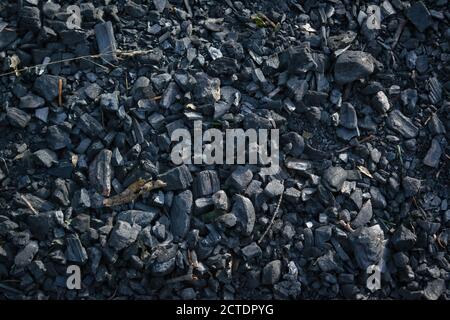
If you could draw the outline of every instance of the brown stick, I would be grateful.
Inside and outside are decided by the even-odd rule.
[[[23,195],[20,195],[21,198],[32,212],[35,214],[38,214],[38,212],[31,204]]]

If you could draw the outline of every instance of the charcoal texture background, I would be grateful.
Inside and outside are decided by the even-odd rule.
[[[450,8],[447,0],[373,0],[369,1],[241,0],[62,1],[2,0],[0,4],[0,235],[0,299],[438,299],[449,299],[450,261],[450,150],[448,145],[450,130]],[[176,164],[171,162],[172,132],[182,128],[192,131],[196,120],[202,120],[203,129],[280,129],[280,171],[271,175],[262,175],[262,165]],[[143,193],[132,202],[105,208],[103,201],[135,186],[137,181],[163,180],[166,186]],[[66,286],[68,266],[80,266],[82,288],[71,290]],[[381,288],[368,287],[368,268],[376,266],[381,270]],[[75,14],[67,11],[69,3],[79,7]]]

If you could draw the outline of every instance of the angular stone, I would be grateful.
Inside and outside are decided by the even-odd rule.
[[[49,102],[52,102],[59,94],[59,80],[63,80],[63,89],[66,84],[66,80],[62,77],[44,74],[38,77],[37,77],[34,83],[34,88],[33,86],[34,91],[42,97]]]
[[[212,198],[214,205],[215,209],[219,210],[228,211],[229,207],[229,202],[228,197],[225,191],[221,190],[220,190],[213,194]]]
[[[430,12],[422,1],[415,1],[406,11],[406,15],[407,17],[410,21],[420,32],[424,32],[432,23],[432,18]]]
[[[91,137],[96,137],[100,136],[103,132],[103,127],[98,120],[93,117],[89,114],[85,113],[80,116],[78,123],[77,123],[81,130],[85,133]]]
[[[369,223],[373,215],[372,206],[371,200],[367,200],[364,204],[356,217],[352,222],[351,224],[353,228],[358,228],[364,226],[368,223]]]
[[[14,260],[14,263],[16,267],[21,268],[28,266],[32,261],[34,257],[37,253],[39,249],[39,246],[37,241],[31,241],[20,251],[19,251]]]
[[[374,60],[371,54],[361,51],[353,51],[347,50],[339,56],[336,62],[334,70],[335,81],[340,84],[346,84],[354,81],[360,79],[364,78],[368,76],[374,72]]]
[[[379,225],[375,225],[371,227],[362,227],[358,229],[350,235],[351,244],[354,252],[357,263],[360,268],[365,271],[369,265],[377,265],[382,255],[383,250],[384,246],[384,234]]]
[[[252,243],[243,248],[242,249],[242,253],[244,256],[246,260],[250,260],[256,257],[258,257],[262,255],[262,251],[261,249],[256,242],[252,242]]]
[[[151,209],[145,211],[141,210],[128,210],[120,212],[117,216],[117,220],[120,221],[125,221],[131,224],[136,224],[143,228],[144,228],[151,225],[152,221],[157,217],[159,211],[156,209],[151,208]]]
[[[191,173],[186,165],[181,165],[181,166],[171,169],[164,173],[158,176],[158,180],[159,179],[163,181],[168,185],[164,188],[167,190],[184,190],[188,188],[191,184],[193,180]]]
[[[238,225],[242,228],[242,232],[245,236],[249,236],[252,233],[256,219],[255,212],[252,202],[246,197],[240,195],[236,195],[233,200],[234,200],[232,209],[232,213],[236,216]]]
[[[65,148],[69,146],[71,143],[70,137],[68,133],[57,125],[53,125],[53,126],[48,127],[46,141],[47,139],[48,146],[53,150],[60,150]]]
[[[372,106],[377,112],[381,114],[385,114],[390,108],[390,103],[386,95],[383,91],[380,91],[376,93],[376,94],[372,99]]]
[[[92,186],[101,194],[106,197],[110,196],[111,188],[112,167],[111,164],[112,153],[109,149],[104,149],[98,153],[95,159],[91,163],[89,167],[89,180]]]
[[[243,192],[251,181],[253,177],[253,174],[251,170],[245,167],[239,166],[234,170],[228,178],[226,182],[226,186],[227,185],[234,190],[238,192]]]
[[[108,243],[113,248],[117,251],[119,251],[129,246],[135,242],[139,233],[141,229],[139,225],[131,225],[127,222],[123,221],[117,221],[114,227],[111,232]]]
[[[278,180],[273,180],[267,184],[264,190],[264,194],[268,197],[271,198],[281,195],[284,191],[284,185]]]
[[[394,233],[391,238],[390,240],[392,244],[397,251],[407,251],[413,248],[415,243],[417,239],[416,235],[413,233],[403,225],[401,225]]]
[[[187,190],[182,192],[175,196],[170,210],[170,229],[173,235],[175,241],[179,241],[183,239],[186,235],[189,230],[193,200],[193,196],[190,190]]]
[[[217,172],[213,170],[206,170],[198,173],[198,174],[194,180],[193,185],[193,189],[194,197],[197,198],[201,197],[208,196],[220,190],[220,181],[218,177]]]
[[[119,98],[119,93],[120,92],[117,91],[110,93],[105,93],[101,95],[100,96],[100,106],[104,109],[110,111],[117,111],[119,108],[119,103],[118,96]]]
[[[102,54],[102,58],[109,62],[114,62],[116,59],[116,55],[117,45],[115,40],[113,27],[111,21],[101,23],[97,24],[94,28],[97,45],[99,49],[100,54]]]
[[[88,260],[88,256],[86,251],[81,242],[77,234],[71,234],[73,235],[68,235],[66,238],[66,249],[65,256],[67,261],[72,262],[83,264],[84,263]]]
[[[32,117],[25,112],[17,108],[11,107],[6,109],[6,116],[8,120],[11,125],[20,128],[25,128],[28,124]]]
[[[22,109],[34,109],[39,108],[45,105],[45,100],[42,98],[38,96],[31,94],[29,94],[20,98],[20,103],[19,107]]]
[[[197,82],[193,91],[193,98],[197,100],[199,104],[200,103],[213,103],[219,100],[221,95],[220,94],[220,80],[217,78],[210,78],[207,74],[202,72],[195,73],[195,78]]]
[[[404,191],[405,197],[409,198],[414,196],[418,194],[420,190],[421,185],[421,181],[418,179],[411,177],[407,177],[409,176],[403,178],[402,183]]]
[[[53,164],[57,163],[58,159],[56,153],[51,150],[47,149],[41,149],[33,153],[36,160],[39,164],[45,167],[50,168]]]
[[[400,134],[407,139],[415,138],[419,134],[419,130],[412,122],[409,118],[404,115],[398,110],[393,110],[389,115],[387,119],[387,124],[389,128]]]
[[[272,285],[276,284],[279,280],[281,275],[281,261],[279,260],[274,260],[270,262],[263,268],[262,277],[262,284],[267,285]]]
[[[433,138],[430,148],[429,148],[425,157],[423,160],[424,164],[430,167],[436,168],[439,166],[439,162],[443,151],[440,144],[439,139],[440,138]]]
[[[324,183],[327,188],[334,192],[336,192],[340,191],[343,185],[347,178],[347,171],[340,167],[330,167],[324,171],[322,178]]]

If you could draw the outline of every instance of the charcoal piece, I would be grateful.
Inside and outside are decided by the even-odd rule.
[[[418,95],[417,90],[413,89],[407,89],[401,92],[401,98],[403,105],[408,107],[408,110],[414,110],[416,106],[418,99]]]
[[[59,93],[59,81],[61,80],[63,83],[63,90],[66,84],[66,79],[62,77],[45,74],[37,77],[34,83],[33,90],[40,96],[44,98],[49,102],[51,102],[58,97]]]
[[[163,181],[168,185],[164,188],[167,190],[183,190],[189,187],[192,183],[193,179],[189,170],[186,165],[181,165],[181,166],[171,169],[164,173],[158,176],[158,180],[159,179]]]
[[[70,226],[74,229],[80,233],[83,233],[88,231],[90,227],[90,216],[86,214],[79,214],[73,218],[70,223]]]
[[[245,197],[240,195],[236,195],[233,199],[233,203],[232,212],[236,217],[242,233],[243,235],[248,236],[252,233],[254,226],[256,217],[255,216],[255,211],[252,203],[249,199]]]
[[[371,54],[361,51],[352,51],[348,50],[339,56],[336,62],[334,70],[334,74],[336,82],[340,84],[346,84],[352,82],[356,80],[365,78],[374,72],[374,60]]]
[[[45,167],[49,168],[53,165],[58,162],[58,156],[52,150],[46,149],[43,149],[36,151],[33,153],[36,160],[39,164]]]
[[[394,247],[397,251],[407,251],[413,248],[417,240],[417,238],[415,234],[403,225],[401,225],[394,233],[391,238],[390,241]]]
[[[261,249],[256,242],[252,242],[252,243],[248,245],[241,249],[242,253],[246,260],[250,260],[256,257],[258,257],[262,255],[262,251]]]
[[[165,109],[169,108],[176,100],[180,92],[179,91],[177,84],[174,82],[170,82],[163,94],[160,103],[161,107]]]
[[[229,202],[228,197],[225,191],[221,190],[220,190],[213,194],[212,198],[214,206],[217,210],[219,210],[228,211],[229,207]]]
[[[109,246],[113,248],[117,251],[119,251],[128,247],[135,242],[141,229],[141,227],[135,224],[131,225],[130,223],[123,221],[117,221],[112,230],[108,242]]]
[[[115,91],[116,92],[109,93],[105,93],[100,96],[100,106],[104,109],[108,111],[118,111],[119,109],[119,99],[118,101],[119,96],[119,92]]]
[[[17,33],[13,30],[9,30],[5,29],[1,31],[0,32],[0,50],[2,50],[8,47],[8,45],[9,45],[15,41],[17,37]]]
[[[354,41],[357,35],[356,32],[352,31],[341,32],[340,34],[328,37],[328,45],[331,50],[335,51],[339,49],[343,49]]]
[[[430,131],[433,135],[438,135],[447,133],[444,125],[436,113],[432,115],[430,120],[428,123],[428,127]]]
[[[389,128],[402,135],[404,138],[409,139],[414,138],[418,135],[419,129],[412,123],[411,119],[407,117],[398,110],[394,110],[389,113],[387,120],[387,124]]]
[[[213,119],[215,120],[219,119],[229,111],[231,107],[231,105],[227,103],[222,101],[218,101],[217,103],[214,103],[214,114]]]
[[[371,227],[362,227],[358,229],[353,233],[350,236],[351,243],[355,257],[357,263],[360,268],[365,271],[370,265],[377,265],[382,255],[383,250],[384,246],[384,234],[379,225],[375,225]]]
[[[209,77],[206,73],[199,72],[195,74],[195,78],[197,83],[194,88],[193,92],[193,98],[195,99],[200,103],[213,103],[219,100],[221,95],[220,94],[220,80],[217,78],[213,78]]]
[[[192,207],[193,203],[193,197],[190,189],[182,192],[175,196],[170,210],[170,229],[176,241],[182,240],[186,235],[189,230],[190,224]]]
[[[91,207],[91,199],[87,190],[83,188],[82,189],[75,191],[72,201],[72,205],[75,210],[81,210],[86,209]]]
[[[418,194],[420,190],[421,186],[421,182],[418,178],[408,177],[404,177],[402,181],[402,185],[404,190],[405,197],[412,197]]]
[[[52,199],[62,206],[67,206],[70,204],[69,195],[69,191],[67,183],[63,180],[59,178],[57,178],[54,182],[53,190],[52,195]]]
[[[445,291],[445,280],[443,279],[433,279],[435,280],[430,280],[427,284],[425,288],[422,292],[423,297],[428,300],[438,300]]]
[[[193,190],[194,198],[204,197],[212,194],[220,190],[220,182],[216,171],[210,170],[206,170],[199,173],[195,178],[193,182]]]
[[[11,125],[20,128],[25,128],[28,124],[32,117],[25,112],[17,108],[11,107],[6,109],[6,116],[8,120]]]
[[[106,197],[110,196],[111,188],[112,167],[111,164],[112,153],[109,149],[104,149],[98,153],[96,157],[89,166],[89,180],[93,188],[94,188],[101,194]]]
[[[19,14],[19,23],[20,27],[26,30],[31,30],[35,32],[36,32],[41,29],[42,24],[41,23],[40,11],[39,8],[35,7],[27,6],[25,6],[20,9]]]
[[[430,13],[428,9],[422,1],[415,1],[406,11],[406,16],[409,20],[420,32],[424,32],[432,23],[432,18]]]
[[[281,137],[283,142],[290,145],[290,147],[287,151],[288,154],[294,157],[299,157],[303,154],[305,146],[304,139],[302,136],[295,132],[290,132],[286,134],[285,134]]]
[[[14,259],[14,263],[16,267],[21,268],[28,266],[32,261],[39,250],[39,246],[37,241],[31,241],[19,252],[18,252]]]
[[[85,86],[84,91],[87,97],[88,97],[92,100],[95,100],[101,94],[102,90],[102,88],[96,83],[91,83],[93,84],[89,84],[86,88]]]
[[[74,234],[73,234],[66,237],[66,249],[65,256],[67,261],[81,264],[85,263],[88,259],[88,256],[86,250],[81,243],[80,239],[79,239],[78,235]]]
[[[440,144],[440,139],[438,138],[433,138],[431,144],[423,161],[424,164],[430,167],[436,168],[439,167],[439,164],[441,156],[443,152],[442,148]]]
[[[158,12],[162,13],[166,7],[168,2],[167,0],[153,0],[153,3],[155,7]]]
[[[208,74],[209,74],[215,77],[228,76],[230,76],[238,72],[239,66],[236,60],[232,58],[228,57],[221,57],[212,61],[211,62],[208,67]]]
[[[386,95],[383,91],[380,91],[376,93],[376,94],[372,99],[372,105],[375,110],[381,114],[385,114],[390,108],[390,103]]]
[[[48,145],[51,149],[55,151],[63,149],[69,146],[71,143],[70,137],[68,133],[57,125],[53,125],[53,126],[48,127],[46,140],[47,140]]]
[[[264,190],[264,194],[269,198],[272,198],[281,195],[284,191],[284,185],[278,180],[273,180],[267,184]]]
[[[279,260],[274,260],[270,262],[263,268],[262,275],[262,284],[267,285],[272,285],[276,284],[279,280],[281,275],[281,261]]]
[[[85,133],[91,137],[96,137],[100,136],[103,132],[103,127],[98,120],[93,117],[89,114],[85,113],[80,116],[78,123],[77,123],[81,130]]]
[[[375,187],[371,187],[370,189],[371,199],[372,204],[374,208],[379,209],[383,209],[387,206],[387,202],[386,199],[379,189]]]
[[[238,192],[243,192],[251,181],[253,177],[253,174],[251,170],[245,167],[239,166],[233,171],[226,181],[226,185]]]
[[[364,226],[370,222],[373,214],[372,208],[372,204],[371,200],[367,200],[364,204],[356,217],[352,222],[351,224],[353,228],[358,228]]]
[[[39,108],[45,105],[45,100],[42,98],[38,96],[31,94],[29,94],[20,98],[20,103],[19,107],[22,109],[34,109]]]
[[[195,213],[198,214],[203,214],[209,212],[211,212],[214,208],[214,203],[212,199],[213,198],[202,197],[204,198],[197,198],[194,203]]]
[[[151,225],[152,221],[156,218],[158,214],[158,210],[157,209],[149,208],[150,209],[145,211],[141,210],[128,210],[120,212],[117,216],[117,220],[120,221],[125,221],[131,224],[136,224],[143,228],[144,228]]]
[[[328,167],[323,174],[322,178],[326,187],[331,191],[336,192],[340,191],[343,185],[347,178],[347,171],[340,167]]]
[[[109,62],[113,62],[116,61],[116,53],[117,47],[112,24],[110,21],[105,22],[97,24],[94,28],[97,44],[99,51],[102,56],[102,58]]]
[[[308,43],[304,43],[298,46],[290,47],[285,52],[281,54],[280,60],[281,64],[289,70],[289,72],[296,74],[301,74],[305,73],[309,71],[316,71],[318,67],[317,63],[313,58],[311,50]]]
[[[341,107],[340,113],[339,120],[340,125],[348,129],[357,129],[358,127],[358,121],[356,112],[353,106],[349,103],[343,103]]]

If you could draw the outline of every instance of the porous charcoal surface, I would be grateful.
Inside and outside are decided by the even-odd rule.
[[[450,149],[448,145],[450,130],[450,6],[446,0],[305,1],[301,0],[222,1],[216,0],[83,1],[79,5],[80,19],[67,12],[68,0],[28,1],[2,0],[0,4],[0,247],[0,299],[445,299],[449,298],[450,262]],[[178,128],[192,131],[196,120],[202,120],[202,129],[279,129],[281,171],[264,176],[261,165],[245,164],[173,164],[170,155],[176,142],[170,139]],[[134,200],[107,207],[104,200],[160,178],[166,186],[137,194]],[[70,290],[66,285],[68,266],[79,265],[81,272],[81,290]],[[368,287],[368,268],[375,266],[381,270],[381,288]]]

